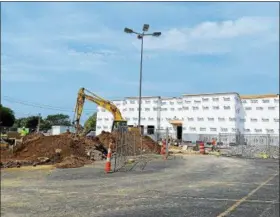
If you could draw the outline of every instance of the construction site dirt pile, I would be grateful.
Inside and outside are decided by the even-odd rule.
[[[87,150],[90,149],[100,153],[99,157],[107,150],[101,145],[103,144],[98,144],[95,140],[89,139],[85,137],[75,137],[75,135],[70,133],[60,134],[62,135],[49,136],[45,136],[41,134],[37,134],[26,136],[23,140],[23,142],[15,147],[13,151],[9,150],[1,151],[1,159],[2,163],[15,161],[22,162],[22,165],[26,164],[26,162],[31,162],[29,163],[34,165],[42,164],[56,164],[60,168],[67,168],[81,166],[88,163],[89,159],[96,160],[89,156]],[[14,165],[11,162],[10,165]]]
[[[156,142],[154,140],[147,136],[141,136],[139,132],[135,131],[130,131],[132,132],[127,132],[127,133],[130,138],[129,142],[126,144],[130,146],[131,150],[135,149],[135,154],[146,153],[152,153],[159,154],[160,152],[161,146]],[[102,131],[102,133],[96,137],[97,141],[101,143],[107,148],[108,148],[111,141],[113,145],[111,146],[113,153],[116,149],[116,144],[118,144],[122,136],[120,132],[115,132],[111,133]]]

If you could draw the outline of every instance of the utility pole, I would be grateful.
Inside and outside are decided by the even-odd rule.
[[[41,114],[39,112],[38,117],[38,122],[37,129],[37,133],[39,133],[40,129],[40,124]]]

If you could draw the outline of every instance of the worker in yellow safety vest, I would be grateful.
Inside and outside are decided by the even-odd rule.
[[[25,136],[29,133],[28,132],[26,128],[24,126],[21,130],[20,135],[24,137]]]

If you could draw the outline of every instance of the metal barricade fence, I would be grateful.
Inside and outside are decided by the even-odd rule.
[[[263,134],[218,134],[218,145],[225,150],[227,150],[223,152],[230,156],[238,156],[246,158],[279,158],[279,135]]]

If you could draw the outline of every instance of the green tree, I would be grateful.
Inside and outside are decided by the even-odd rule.
[[[85,123],[84,126],[84,130],[85,132],[89,132],[91,130],[95,131],[96,129],[96,125],[97,113],[95,112],[92,116],[91,115]]]
[[[5,127],[9,127],[13,126],[13,125],[15,121],[15,116],[13,110],[9,109],[11,108],[5,107],[0,104],[0,120],[1,124],[0,125]]]
[[[71,124],[70,117],[68,115],[60,114],[56,114],[52,115],[48,115],[44,120],[44,122],[47,122],[51,126],[56,125],[71,126]]]
[[[38,125],[38,116],[31,116],[27,117],[27,118],[25,127],[28,128],[32,129],[36,129]]]

